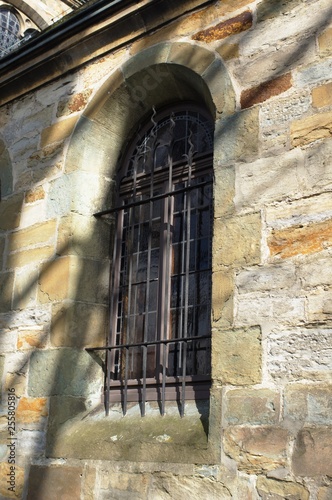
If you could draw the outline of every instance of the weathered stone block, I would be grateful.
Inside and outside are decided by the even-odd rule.
[[[60,121],[43,130],[41,134],[41,149],[53,143],[60,142],[70,136],[75,126],[79,116],[73,116]]]
[[[247,385],[261,383],[261,359],[262,355],[261,338],[261,333],[259,327],[253,327],[246,329],[240,329],[224,331],[213,331],[212,338],[212,375],[213,379],[222,381],[222,383],[236,385]]]
[[[92,257],[95,259],[107,259],[110,255],[110,246],[112,226],[106,221],[102,219],[96,220],[90,216],[86,217],[75,214],[61,219],[59,225],[59,233],[57,245],[57,254],[62,256],[65,255],[77,255],[87,258]]]
[[[331,379],[332,369],[332,362],[330,354],[332,347],[332,337],[330,329],[305,329],[297,328],[299,329],[287,330],[280,332],[271,332],[268,339],[268,350],[267,367],[269,372],[273,378],[294,381],[308,380],[327,381]]]
[[[13,480],[14,484],[14,491],[9,490],[10,484],[6,481],[10,480],[10,473],[12,472],[10,464],[6,462],[2,462],[0,465],[0,495],[5,499],[10,498],[17,499],[21,499],[23,494],[24,484],[24,469],[15,464],[15,479]]]
[[[65,396],[61,396],[52,396],[50,399],[48,425],[47,430],[46,453],[47,455],[52,454],[52,451],[57,439],[57,434],[62,425],[67,421],[74,418],[77,414],[82,413],[82,414],[86,411],[85,398]]]
[[[87,89],[83,91],[72,96],[71,96],[65,100],[61,100],[58,104],[56,116],[58,117],[70,115],[70,114],[84,110],[92,93],[92,89]]]
[[[51,220],[40,224],[36,224],[28,228],[17,231],[10,234],[9,239],[9,252],[12,252],[28,246],[45,244],[55,237],[56,227],[56,220]]]
[[[252,427],[237,427],[228,427],[224,432],[224,449],[227,455],[237,461],[239,469],[248,473],[259,473],[263,471],[270,471],[286,465],[287,459],[287,449],[289,438],[287,430],[274,426]]]
[[[233,114],[232,116],[218,120],[215,125],[215,144],[214,159],[223,165],[232,163],[236,160],[244,160],[248,162],[253,159],[256,159],[259,149],[259,108],[258,106]],[[241,136],[241,142],[237,139]]]
[[[81,491],[83,468],[81,467],[59,466],[46,466],[32,465],[30,469],[28,487],[27,500],[43,500],[47,498],[49,500],[56,500],[69,498],[72,500],[80,500],[81,496]]]
[[[284,413],[285,419],[299,424],[300,423],[319,425],[332,425],[332,398],[331,400],[332,389],[332,385],[324,385],[294,384],[286,386],[284,398]]]
[[[75,288],[73,291],[72,282],[72,275],[75,271],[75,263],[71,257],[62,257],[50,262],[49,262],[42,268],[38,282],[39,286],[38,296],[40,303],[45,303],[55,301],[60,301],[71,297],[71,295],[75,296]]]
[[[264,476],[259,476],[257,479],[257,490],[262,500],[285,500],[283,499],[292,500],[309,500],[309,492],[303,485],[289,481],[282,481],[271,479],[269,479]]]
[[[291,265],[286,265],[262,266],[244,270],[238,273],[236,279],[236,286],[239,294],[242,294],[258,292],[269,292],[272,290],[279,291],[284,290],[288,290],[300,291],[300,285],[296,278],[295,266]]]
[[[18,227],[20,223],[20,218],[21,214],[24,195],[23,193],[19,193],[1,201],[0,208],[0,229],[5,231],[14,229]]]
[[[235,181],[235,169],[233,166],[227,167],[222,167],[218,165],[215,165],[214,176],[215,174],[214,189],[214,214],[215,218],[222,217],[226,215],[234,214]]]
[[[102,370],[96,361],[92,359],[87,352],[64,348],[63,349],[45,350],[34,351],[31,355],[28,388],[28,394],[32,397],[44,397],[52,395],[83,396],[91,393],[98,394],[102,383]]]
[[[332,54],[332,28],[330,27],[324,31],[318,38],[318,42],[320,55],[325,56],[331,56]]]
[[[224,266],[235,266],[256,264],[260,263],[261,225],[261,217],[259,213],[254,213],[242,216],[229,218],[216,219],[214,225],[213,253],[214,257],[214,263],[215,267]]]
[[[298,433],[295,444],[292,460],[292,466],[295,475],[302,476],[332,476],[332,431],[331,427],[317,427],[315,428],[307,428],[303,429]]]
[[[5,273],[0,273],[0,313],[4,313],[12,310],[12,302],[14,286],[14,272],[7,272]]]
[[[60,347],[66,346],[69,347],[95,347],[105,345],[106,337],[107,336],[106,329],[108,313],[108,308],[102,305],[70,302],[66,302],[53,306],[52,310],[51,333],[51,342],[53,346]]]
[[[47,402],[47,398],[35,398],[21,397],[18,404],[17,409],[17,422],[24,424],[30,424],[41,423],[42,419],[48,416]]]
[[[257,9],[257,21],[260,22],[266,21],[266,20],[275,18],[282,14],[287,14],[293,8],[297,6],[302,3],[302,0],[264,0],[258,4]]]
[[[291,140],[293,147],[302,146],[314,141],[325,138],[329,138],[332,133],[332,112],[328,112],[324,113],[321,113],[317,115],[310,116],[294,122],[291,125]]]
[[[318,491],[317,500],[330,500],[332,497],[332,486],[321,486]]]
[[[265,101],[272,97],[280,94],[287,91],[292,86],[291,77],[291,73],[287,73],[272,80],[267,81],[257,86],[243,91],[241,95],[241,108],[248,108],[254,105]]]
[[[48,335],[46,330],[40,329],[25,329],[18,332],[17,343],[17,349],[21,350],[38,348],[42,348],[46,346],[47,342],[47,337]]]
[[[226,272],[221,271],[219,272],[213,273],[212,284],[212,311],[213,321],[219,323],[223,325],[231,325],[233,318],[233,301],[234,285],[233,278],[230,274]]]
[[[195,40],[208,43],[217,40],[223,39],[229,36],[237,34],[247,30],[252,27],[252,15],[251,11],[245,11],[237,16],[226,21],[221,22],[216,25],[201,31],[192,36],[192,39]]]
[[[183,495],[194,498],[194,496],[203,500],[213,500],[211,499],[228,500],[231,498],[229,490],[221,480],[204,477],[187,476],[174,474],[163,473],[154,475],[153,481],[148,491],[147,497],[141,496],[138,498],[146,498],[149,500],[165,498],[163,493],[166,491],[170,498],[174,499],[183,497]]]
[[[304,226],[295,226],[279,230],[273,229],[267,241],[271,257],[288,258],[298,255],[304,255],[316,252],[319,252],[332,245],[332,220],[329,220]]]
[[[32,248],[16,252],[9,255],[7,259],[7,269],[11,269],[16,268],[23,267],[27,265],[35,263],[36,264],[42,261],[48,260],[54,256],[55,251],[54,246],[42,246],[44,247]]]
[[[291,196],[293,192],[299,192],[302,188],[301,173],[301,164],[303,161],[298,151],[294,150],[279,157],[271,157],[260,159],[252,163],[239,164],[236,168],[236,195],[234,200],[236,208],[240,209],[250,207],[260,207],[264,204]]]
[[[278,423],[280,411],[280,396],[278,392],[267,389],[238,389],[234,390],[229,390],[225,395],[225,410],[224,417],[227,424],[250,424],[255,425],[274,424]]]
[[[37,268],[31,268],[27,266],[18,273],[17,272],[15,277],[14,298],[14,309],[24,309],[35,305],[37,296],[38,272]]]
[[[224,61],[227,61],[239,57],[239,45],[237,44],[223,43],[221,46],[216,49]]]
[[[332,83],[327,83],[329,84],[322,85],[313,89],[312,92],[312,99],[313,105],[314,107],[319,108],[332,105]]]
[[[172,63],[181,64],[188,67],[194,71],[199,74],[203,74],[206,69],[210,66],[210,64],[214,61],[215,57],[213,53],[208,51],[204,48],[196,45],[190,44],[180,43],[178,44],[172,44],[169,54],[167,58],[167,62]]]
[[[45,192],[43,186],[39,186],[35,188],[30,190],[25,193],[25,202],[28,203],[33,203],[37,201],[41,200],[45,198]]]

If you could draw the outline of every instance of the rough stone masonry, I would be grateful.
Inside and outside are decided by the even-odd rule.
[[[78,33],[69,29],[58,46],[46,44],[40,52],[16,64],[14,57],[0,74],[0,164],[1,186],[0,219],[0,363],[2,406],[0,417],[0,497],[34,500],[144,499],[325,500],[332,499],[332,58],[332,8],[330,0],[223,0],[206,2],[133,2]],[[93,214],[114,204],[116,166],[128,140],[129,131],[145,117],[150,108],[184,100],[196,100],[208,108],[215,118],[214,161],[214,218],[212,284],[212,385],[206,422],[194,403],[188,405],[186,414],[181,420],[175,403],[169,403],[163,418],[153,402],[142,420],[135,404],[124,418],[117,404],[106,418],[101,400],[103,384],[102,359],[93,359],[84,348],[105,345],[108,316],[110,259],[110,224],[94,219]],[[7,480],[13,470],[9,461],[8,393],[16,395],[15,426],[15,489],[9,490]],[[159,77],[151,80],[151,67]],[[61,31],[61,23],[50,30]]]

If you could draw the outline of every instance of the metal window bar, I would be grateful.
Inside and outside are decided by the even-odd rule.
[[[117,345],[113,345],[102,347],[86,348],[86,352],[103,351],[107,351],[107,353],[118,350],[120,351],[125,350],[126,363],[125,372],[123,383],[123,410],[124,416],[127,412],[128,400],[128,363],[129,349],[145,348],[152,346],[163,345],[165,350],[167,345],[184,343],[186,345],[191,342],[196,342],[211,339],[211,335],[203,335],[199,336],[173,339],[166,339],[136,343],[128,343]],[[105,398],[106,414],[109,414],[110,405],[109,401],[110,401],[109,395],[111,387],[111,378],[110,375],[106,378],[107,381],[105,389]],[[146,373],[143,373],[142,377],[143,381],[142,385],[142,395],[141,399],[142,403],[142,416],[145,416],[146,394],[146,384],[144,384],[144,377],[146,380]],[[165,412],[165,392],[161,391],[161,412],[163,416]],[[182,393],[181,395],[180,415],[183,417],[185,412],[185,399]],[[186,376],[185,371],[182,371],[181,380],[181,394],[184,390],[183,380]],[[155,385],[163,386],[166,381],[166,372],[163,371],[163,380]]]
[[[97,217],[116,212],[117,218],[123,218],[124,211],[127,210],[129,222],[130,240],[133,241],[134,215],[133,210],[146,204],[150,204],[149,235],[149,257],[147,271],[150,273],[151,246],[151,231],[153,202],[164,199],[165,205],[164,210],[168,212],[166,218],[167,222],[166,231],[166,265],[165,277],[169,277],[170,217],[172,198],[180,194],[184,194],[184,218],[186,222],[184,230],[185,237],[182,243],[183,247],[182,256],[182,272],[177,275],[182,278],[181,314],[182,314],[179,343],[180,351],[179,357],[180,367],[182,366],[182,395],[181,408],[184,409],[185,399],[187,344],[185,337],[187,330],[189,283],[189,276],[201,272],[197,270],[189,271],[190,235],[190,193],[194,190],[198,190],[212,184],[212,179],[201,182],[197,182],[178,189],[135,201],[121,206],[116,209],[109,210],[94,215]],[[167,344],[176,343],[177,339],[167,339],[168,333],[166,329],[168,325],[169,306],[164,307],[164,314],[157,315],[162,319],[163,325],[159,326],[159,333],[157,337],[159,341],[147,342],[147,320],[144,327],[144,342],[139,344],[131,343],[129,338],[130,330],[130,316],[132,285],[138,283],[132,281],[132,262],[130,258],[128,274],[129,281],[124,288],[128,288],[128,312],[126,325],[123,325],[126,339],[128,343],[117,346],[122,349],[127,345],[126,351],[118,354],[121,369],[121,359],[125,358],[124,395],[124,407],[127,408],[128,377],[129,348],[141,346],[143,351],[142,417],[145,413],[146,391],[147,351],[148,346],[162,344],[162,351],[159,355],[162,359],[162,373],[161,396],[162,414],[164,414],[167,360]],[[117,331],[115,310],[119,297],[119,270],[116,266],[113,270],[112,285],[113,292],[117,294],[111,301],[110,311],[112,324],[110,330]],[[111,373],[115,358],[115,348],[107,348],[107,365],[106,384],[108,388],[111,384]],[[116,262],[116,254],[119,255],[122,241],[121,224],[116,224],[117,235],[114,250],[113,262]],[[110,404],[109,391],[105,391],[105,400],[106,412],[108,415]],[[151,280],[149,273],[146,280],[149,288]],[[148,314],[148,291],[145,313]],[[167,289],[166,296],[170,293]],[[159,302],[164,302],[162,297]],[[191,174],[187,180],[191,180]]]

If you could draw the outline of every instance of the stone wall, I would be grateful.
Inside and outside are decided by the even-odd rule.
[[[332,267],[331,263],[332,235],[332,9],[330,0],[248,1],[225,0],[213,2],[167,23],[175,7],[170,4],[159,27],[145,34],[133,24],[131,36],[119,47],[113,48],[74,70],[2,105],[0,116],[0,161],[2,192],[0,207],[0,300],[2,409],[0,416],[0,498],[55,499],[175,499],[182,498],[253,500],[263,499],[326,500],[332,497]],[[91,357],[84,348],[104,345],[107,328],[110,225],[92,216],[112,204],[115,173],[120,155],[132,128],[152,106],[182,99],[197,100],[215,115],[212,335],[212,386],[208,420],[204,411],[191,404],[182,420],[171,403],[164,418],[152,403],[143,420],[134,405],[124,419],[117,405],[106,418],[101,404],[103,357]],[[7,417],[15,400],[16,427],[11,438]],[[15,488],[10,491],[11,457],[15,449]]]

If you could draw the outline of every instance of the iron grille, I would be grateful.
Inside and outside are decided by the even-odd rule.
[[[168,392],[180,403],[180,414],[184,414],[186,394],[191,391],[195,398],[206,396],[210,382],[210,347],[212,197],[212,170],[211,165],[212,133],[211,120],[195,107],[185,111],[153,115],[150,124],[143,129],[130,148],[119,176],[119,203],[116,208],[100,212],[95,216],[115,215],[114,231],[115,235],[111,283],[110,332],[106,348],[106,363],[105,400],[107,414],[114,396],[121,400],[125,414],[132,395],[141,405],[141,414],[145,414],[145,403],[149,398],[159,400],[163,415]]]

